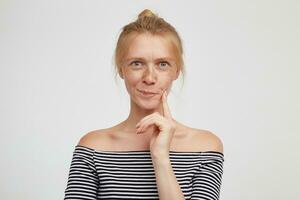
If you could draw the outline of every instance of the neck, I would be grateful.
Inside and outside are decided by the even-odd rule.
[[[131,100],[130,108],[130,112],[126,120],[121,123],[122,129],[122,130],[126,132],[135,133],[136,128],[135,127],[138,122],[143,118],[155,112],[157,112],[163,116],[163,111],[162,104],[160,104],[157,108],[153,109],[146,109],[142,108],[136,104]]]

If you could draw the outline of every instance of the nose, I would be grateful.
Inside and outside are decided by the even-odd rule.
[[[151,67],[147,67],[147,69],[144,74],[143,77],[143,82],[147,84],[155,84],[156,80],[156,74],[153,68]]]

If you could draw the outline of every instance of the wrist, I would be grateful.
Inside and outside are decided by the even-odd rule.
[[[151,152],[151,156],[153,161],[156,162],[165,162],[169,161],[169,152]]]

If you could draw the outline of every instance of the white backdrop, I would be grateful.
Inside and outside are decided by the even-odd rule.
[[[112,57],[119,32],[124,25],[136,19],[137,15],[145,8],[151,9],[176,27],[183,41],[187,75],[182,87],[181,77],[175,84],[169,98],[170,107],[174,118],[191,127],[210,130],[220,137],[224,144],[225,159],[223,180],[220,200],[282,200],[299,198],[300,163],[299,158],[300,129],[298,124],[300,117],[299,73],[300,31],[300,6],[299,1],[271,1],[266,0],[244,1],[129,1],[29,0],[0,0],[0,80],[1,96],[0,100],[1,142],[0,189],[1,199],[44,200],[62,199],[64,195],[73,149],[83,135],[92,130],[110,127],[127,118],[129,110],[129,98],[122,80],[114,81]]]

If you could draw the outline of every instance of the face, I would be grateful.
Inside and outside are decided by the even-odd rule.
[[[162,36],[155,36],[148,34],[139,34],[133,41],[128,48],[128,52],[123,61],[121,77],[123,78],[128,92],[131,98],[136,104],[145,109],[156,109],[161,102],[161,95],[165,89],[168,93],[171,88],[173,80],[176,80],[179,74],[175,62],[175,58],[168,43],[164,40]]]

